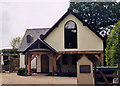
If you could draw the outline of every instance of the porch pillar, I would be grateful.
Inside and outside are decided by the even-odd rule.
[[[104,66],[104,56],[102,51],[101,56],[101,66]]]
[[[25,76],[27,76],[27,66],[28,62],[27,55],[25,53]]]
[[[53,76],[56,71],[56,58],[54,53],[52,53],[52,63],[53,71],[52,69],[52,74]]]
[[[52,52],[52,75],[54,75],[54,54]]]
[[[54,54],[54,73],[56,73],[56,56]]]
[[[29,54],[28,57],[28,75],[31,75],[31,58]]]

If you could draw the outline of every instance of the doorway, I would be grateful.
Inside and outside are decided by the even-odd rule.
[[[49,71],[49,57],[45,54],[44,53],[41,57],[41,72],[44,73],[48,73]]]

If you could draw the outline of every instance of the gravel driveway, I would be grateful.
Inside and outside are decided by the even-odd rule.
[[[2,73],[2,84],[77,84],[77,78],[75,77],[67,77],[53,76],[45,76],[45,74],[41,74],[30,76],[17,76],[17,74],[15,73]]]

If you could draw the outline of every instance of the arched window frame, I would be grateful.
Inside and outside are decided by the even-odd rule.
[[[67,49],[77,49],[77,24],[72,20],[70,20],[66,22],[64,26],[64,48]],[[75,27],[73,28],[69,28],[69,22],[71,22],[75,24]],[[66,26],[68,23],[68,28],[66,28]],[[71,36],[69,37],[67,39],[67,36]],[[72,26],[71,25],[71,27],[72,27]],[[72,37],[73,36],[75,37]],[[69,42],[69,43],[68,44],[68,42]]]
[[[33,39],[32,35],[28,34],[26,37],[26,39],[27,43],[31,43],[33,40]]]

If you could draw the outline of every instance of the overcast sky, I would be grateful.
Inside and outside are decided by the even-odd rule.
[[[0,49],[2,48],[6,48],[11,47],[10,44],[10,42],[13,38],[18,37],[23,37],[26,30],[26,29],[39,28],[51,28],[59,19],[67,10],[69,6],[69,0],[2,0],[0,3],[0,40]]]
[[[2,19],[2,25],[1,35],[2,41],[0,41],[0,48],[5,48],[10,47],[10,42],[13,38],[18,37],[23,37],[26,30],[26,29],[37,28],[51,28],[67,10],[69,6],[69,0],[57,0],[59,1],[52,0],[51,2],[46,0],[40,1],[41,0],[37,1],[37,0],[33,2],[33,0],[26,1],[24,0],[24,2],[15,2],[12,0],[10,3],[9,0],[6,0],[6,3],[5,1],[0,4],[1,7],[0,8],[2,7],[2,12],[1,10],[2,16],[0,20]]]

